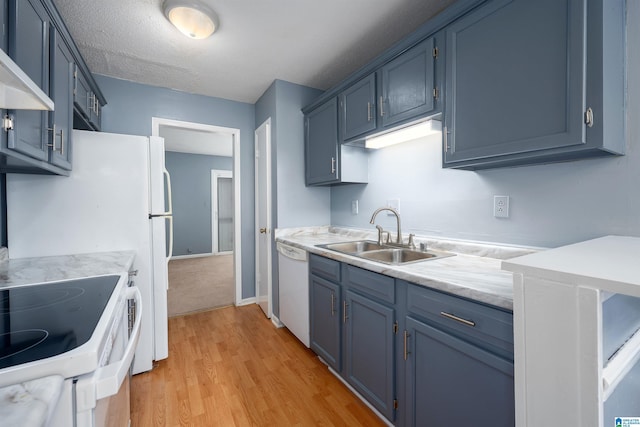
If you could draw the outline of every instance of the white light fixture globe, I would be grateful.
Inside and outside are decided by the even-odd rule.
[[[168,20],[181,32],[187,36],[194,39],[203,39],[208,37],[216,31],[219,25],[217,15],[206,5],[196,0],[165,0],[163,5],[164,13]]]

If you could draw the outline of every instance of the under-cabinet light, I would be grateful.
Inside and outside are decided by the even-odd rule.
[[[163,5],[164,13],[168,20],[181,32],[187,36],[194,39],[203,39],[208,37],[216,31],[219,25],[217,15],[206,5],[197,0],[165,0]]]
[[[441,132],[441,122],[436,120],[430,120],[409,126],[385,134],[368,138],[365,141],[365,147],[368,148],[377,149],[413,140],[427,136],[436,134]]]

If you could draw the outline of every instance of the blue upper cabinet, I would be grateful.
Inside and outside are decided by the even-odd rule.
[[[446,27],[446,95],[443,136],[443,163],[445,167],[475,169],[569,160],[624,152],[623,121],[623,9],[621,0],[490,0]],[[607,53],[610,62],[603,61],[603,38],[612,43],[613,50]],[[605,114],[605,110],[620,113],[616,116]],[[603,1],[607,1],[608,10],[604,12]]]
[[[439,113],[442,107],[441,91],[436,82],[436,65],[439,54],[434,37],[430,37],[417,45],[403,52],[339,94],[340,104],[340,142],[360,141],[371,134],[383,133],[397,126]]]
[[[43,5],[37,0],[10,0],[8,9],[9,32],[8,39],[9,55],[22,69],[45,93],[49,94],[49,32],[50,20]],[[13,118],[13,129],[8,130],[7,142],[8,150],[34,159],[47,162],[49,155],[47,145],[48,113],[43,111],[21,110],[9,110],[9,116]]]
[[[363,79],[344,91],[339,95],[340,109],[340,118],[341,140],[344,141],[355,138],[370,132],[376,129],[376,74],[373,73]]]
[[[55,104],[55,110],[50,113],[51,128],[49,134],[49,144],[50,162],[55,165],[67,170],[71,170],[71,131],[73,127],[73,75],[75,67],[75,63],[70,51],[65,42],[53,26],[50,33],[51,47],[50,53],[51,59],[51,70],[50,87],[51,97]]]
[[[364,148],[345,146],[341,144],[338,138],[338,103],[337,98],[333,97],[317,108],[305,115],[305,163],[306,185],[330,185],[342,183],[366,183],[368,179],[368,159]]]
[[[78,85],[77,75],[81,79],[89,94],[85,93],[83,105],[88,108],[87,121],[90,125],[76,126],[85,129],[99,130],[100,124],[100,109],[106,102],[77,48],[52,0],[1,0],[0,21],[7,30],[3,32],[1,46],[21,68],[54,102],[54,111],[8,110],[3,114],[8,119],[3,122],[3,131],[0,136],[0,173],[30,173],[68,175],[72,167],[72,146],[71,135],[76,123],[75,117],[82,116],[74,111],[74,99]]]
[[[337,98],[333,98],[323,105],[310,113],[305,118],[305,150],[306,172],[306,185],[337,182],[339,179],[339,151],[337,115]]]
[[[412,120],[435,113],[440,103],[436,102],[439,96],[435,81],[435,65],[438,55],[433,36],[431,37],[401,55],[381,68],[379,72],[380,76],[379,114],[383,128],[388,128],[394,125]]]

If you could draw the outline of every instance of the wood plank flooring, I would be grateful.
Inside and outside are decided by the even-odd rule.
[[[385,425],[329,371],[316,356],[284,328],[276,329],[255,304],[241,307],[229,307],[169,319],[169,359],[159,362],[152,371],[134,376],[131,383],[132,406],[132,426],[377,426]]]

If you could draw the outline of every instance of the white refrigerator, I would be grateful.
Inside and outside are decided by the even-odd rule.
[[[134,265],[137,275],[133,278],[142,295],[143,314],[140,337],[133,366],[133,374],[151,370],[153,361],[168,357],[167,295],[168,281],[168,263],[172,248],[172,229],[170,180],[165,168],[164,142],[162,138],[91,132],[73,130],[73,169],[69,177],[19,174],[7,174],[7,233],[10,259],[127,250],[137,251]],[[167,244],[166,231],[168,227],[170,236]],[[168,196],[165,204],[165,192]]]

